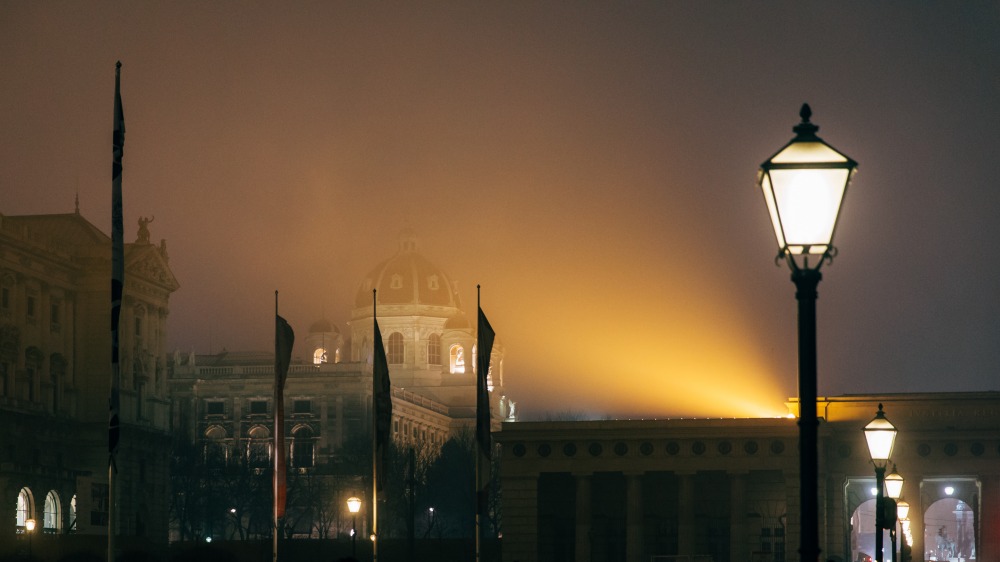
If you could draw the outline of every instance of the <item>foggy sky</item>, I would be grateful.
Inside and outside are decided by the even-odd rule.
[[[282,312],[303,339],[309,324],[325,315],[346,333],[353,296],[367,271],[394,253],[401,228],[417,232],[422,253],[458,282],[465,309],[475,311],[475,284],[482,284],[483,306],[505,347],[505,383],[526,416],[565,411],[624,416],[781,414],[785,398],[796,395],[796,303],[787,268],[775,266],[776,244],[755,179],[757,166],[792,138],[800,104],[810,102],[821,137],[860,163],[837,230],[838,258],[825,269],[818,302],[819,395],[913,391],[1000,390],[1000,269],[994,248],[999,239],[1000,5],[994,2],[405,2],[169,2],[8,2],[0,3],[0,214],[72,213],[77,192],[82,215],[108,233],[114,64],[122,60],[122,90],[127,128],[124,167],[126,241],[133,241],[138,216],[153,216],[151,240],[165,239],[180,290],[171,297],[168,348],[184,351],[267,350],[273,343],[273,290],[280,289]]]

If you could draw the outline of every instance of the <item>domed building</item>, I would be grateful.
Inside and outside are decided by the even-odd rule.
[[[346,332],[324,317],[311,324],[306,332],[295,326],[298,357],[293,358],[285,385],[286,451],[294,477],[329,477],[341,504],[350,496],[365,496],[364,486],[334,474],[352,440],[370,441],[372,421],[373,314],[377,313],[390,373],[393,409],[392,434],[395,444],[433,456],[448,439],[463,431],[474,431],[476,420],[476,334],[462,305],[453,279],[418,252],[417,240],[411,231],[402,232],[396,253],[376,266],[360,280]],[[274,352],[223,352],[206,355],[175,355],[169,366],[176,424],[202,452],[202,458],[224,463],[245,462],[269,467],[274,425],[273,382]],[[494,426],[498,430],[501,421],[514,419],[503,397],[503,347],[499,339],[494,342],[488,377]],[[298,533],[322,536],[311,514],[319,513],[318,506],[300,506],[307,514]],[[225,535],[233,521],[222,521],[219,528],[200,529],[200,535]],[[177,529],[173,539],[185,539],[183,530]],[[266,515],[247,514],[245,518],[267,519]]]

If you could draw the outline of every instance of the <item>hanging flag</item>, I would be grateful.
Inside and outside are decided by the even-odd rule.
[[[381,491],[385,480],[384,469],[387,462],[392,416],[391,386],[387,361],[381,334],[376,318],[374,324],[373,388],[375,428],[376,435],[374,456],[376,480],[376,490]]]
[[[114,459],[118,449],[120,437],[120,384],[119,329],[124,280],[123,206],[122,199],[122,164],[125,128],[120,88],[120,74],[121,62],[116,62],[114,106],[113,153],[112,178],[112,220],[111,231],[112,237],[111,306],[111,384],[109,406],[109,466],[114,467]]]
[[[285,511],[287,485],[284,438],[284,408],[283,389],[289,368],[294,340],[294,332],[285,319],[275,314],[275,374],[274,397],[275,427],[274,440],[274,508],[275,526],[284,517]]]
[[[480,514],[486,513],[488,502],[492,464],[491,419],[488,382],[491,355],[495,334],[480,306],[478,310],[476,371],[477,375],[477,412],[476,435],[478,445],[477,476],[477,521]]]

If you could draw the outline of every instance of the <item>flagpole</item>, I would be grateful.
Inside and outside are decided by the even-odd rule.
[[[481,453],[477,439],[477,444],[475,458],[475,476],[474,480],[475,492],[474,496],[475,500],[475,561],[479,562],[481,557],[481,523],[480,519],[482,508],[480,497],[481,492],[480,488],[481,482]],[[477,283],[477,341],[479,335],[478,316],[481,306],[480,285]],[[478,395],[479,391],[478,387],[479,383],[478,380],[481,374],[477,372],[477,423],[478,425],[480,415],[478,411],[479,404]],[[477,349],[477,360],[476,364],[477,371],[481,368],[478,364],[478,354],[483,352],[481,349]]]
[[[116,458],[120,437],[120,379],[119,334],[120,316],[124,284],[124,253],[122,197],[122,162],[125,130],[122,104],[120,93],[120,73],[121,63],[116,61],[115,81],[112,183],[112,224],[111,321],[111,373],[109,409],[109,431],[108,442],[109,452],[108,477],[108,562],[114,562],[117,511],[115,490]]]
[[[378,477],[378,410],[377,403],[379,390],[376,386],[375,374],[373,369],[372,420],[372,510],[373,562],[377,562],[378,558],[377,503]],[[373,289],[373,326],[377,326],[377,289]],[[373,330],[374,337],[380,337],[378,330]],[[373,342],[373,349],[375,349],[375,342]]]
[[[278,336],[276,323],[275,369],[274,408],[275,421],[274,426],[274,467],[272,479],[273,499],[273,517],[272,562],[278,562],[279,556],[279,536],[280,532],[279,509],[279,469],[278,465],[279,459],[279,452],[281,445],[279,438],[283,430],[283,394],[278,381],[279,374],[278,372],[280,359],[278,355],[277,340]],[[278,317],[278,291],[275,289],[275,316]]]

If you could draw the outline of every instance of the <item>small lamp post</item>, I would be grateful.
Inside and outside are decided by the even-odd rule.
[[[25,522],[25,526],[26,532],[28,536],[29,556],[29,561],[32,557],[32,536],[37,522],[33,519],[27,519]]]
[[[891,455],[897,430],[885,417],[881,402],[876,417],[865,426],[864,431],[870,455],[876,474],[876,517],[875,552],[877,562],[884,562],[883,547],[883,529],[887,527],[885,519],[884,504],[885,471]]]
[[[856,162],[826,143],[816,135],[819,127],[810,122],[811,109],[804,103],[800,111],[801,123],[792,128],[796,136],[759,167],[758,184],[762,190],[778,244],[777,261],[784,260],[790,268],[798,302],[798,315],[800,466],[801,482],[800,503],[801,561],[817,562],[819,554],[817,407],[816,326],[815,305],[818,283],[821,279],[820,267],[836,255],[833,238],[845,193],[857,166]]]
[[[898,472],[894,462],[893,470],[889,475],[885,477],[886,493],[888,498],[884,499],[886,505],[884,506],[886,521],[886,525],[889,529],[890,535],[892,557],[892,562],[897,562],[896,542],[897,532],[896,528],[898,520],[898,501],[901,495],[904,479]]]
[[[357,534],[356,525],[356,520],[357,514],[360,510],[361,504],[362,503],[360,499],[356,497],[350,497],[347,501],[347,505],[350,513],[352,514],[352,527],[351,531],[352,545],[352,557],[356,558],[356,538]]]

